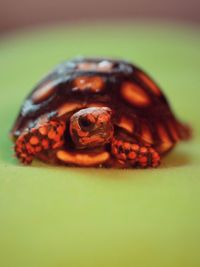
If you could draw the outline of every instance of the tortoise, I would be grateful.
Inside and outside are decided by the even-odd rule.
[[[23,105],[11,131],[11,135],[15,144],[14,148],[16,156],[23,164],[30,164],[36,158],[51,164],[58,164],[70,166],[91,167],[138,168],[158,167],[161,162],[161,157],[170,151],[178,141],[188,139],[190,135],[190,128],[179,121],[174,115],[166,98],[157,84],[143,71],[138,67],[124,60],[101,58],[86,58],[80,57],[65,62],[59,65],[39,83],[27,97]]]

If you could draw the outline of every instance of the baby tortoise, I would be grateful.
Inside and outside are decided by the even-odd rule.
[[[66,61],[58,66],[34,88],[25,101],[11,132],[12,137],[15,143],[15,154],[23,164],[30,164],[36,158],[51,164],[60,164],[85,167],[93,166],[98,167],[137,168],[157,167],[161,161],[161,157],[171,150],[178,141],[190,138],[190,128],[179,122],[173,114],[165,97],[158,86],[147,74],[137,67],[127,62],[102,58],[76,58],[70,61]]]

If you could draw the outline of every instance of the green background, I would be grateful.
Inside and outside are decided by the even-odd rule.
[[[87,25],[46,29],[29,33],[22,33],[2,40],[0,46],[0,267],[64,267],[95,266],[113,267],[168,266],[173,267],[200,266],[200,145],[200,127],[199,123],[200,107],[200,35],[197,30],[172,25],[134,24],[129,23],[108,25],[100,23],[95,25]],[[29,167],[21,166],[12,155],[11,143],[7,136],[24,98],[36,82],[59,62],[78,55],[91,56],[108,56],[128,59],[141,67],[154,77],[162,87],[177,115],[192,126],[194,130],[194,139],[190,142],[181,144],[164,160],[160,168],[151,170],[113,170],[54,167],[38,162]]]

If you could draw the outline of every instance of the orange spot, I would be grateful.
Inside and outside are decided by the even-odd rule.
[[[124,144],[124,148],[125,150],[129,150],[130,148],[130,143],[126,142]]]
[[[31,143],[29,144],[36,145],[40,142],[39,141],[38,138],[34,136],[32,137],[31,137],[29,141]]]
[[[152,165],[153,167],[157,167],[160,163],[160,157],[158,153],[155,153],[153,156],[152,161]]]
[[[54,139],[54,141],[59,142],[61,138],[61,136],[57,135],[56,135]]]
[[[137,154],[136,153],[132,151],[132,153],[131,151],[128,155],[129,159],[133,159],[132,160],[136,158]]]
[[[57,129],[58,134],[61,136],[62,136],[65,130],[65,126],[60,125]]]
[[[116,145],[119,146],[123,145],[122,144],[122,141],[118,140],[117,142],[116,140]]]
[[[153,93],[159,96],[160,94],[161,96],[161,93],[159,89],[155,83],[145,74],[141,72],[139,72],[138,75],[141,79],[148,87]]]
[[[160,158],[159,154],[156,152],[155,152],[152,154],[153,160],[159,160]]]
[[[131,149],[135,151],[138,151],[140,147],[138,146],[140,145],[133,144],[132,146],[131,144]]]
[[[96,77],[81,76],[83,77],[76,78],[74,82],[74,86],[80,90],[90,89],[91,90],[94,92],[99,92],[103,89],[104,83],[101,77],[95,76]]]
[[[116,147],[114,145],[112,148],[112,153],[116,155],[118,154],[118,151]]]
[[[26,147],[27,151],[30,153],[34,153],[34,150],[32,146],[28,143],[27,142]]]
[[[150,99],[146,93],[145,94],[144,90],[137,85],[133,83],[129,82],[125,82],[122,87],[121,92],[126,101],[130,103],[131,104],[139,106],[146,106],[150,105]]]
[[[140,150],[141,153],[147,153],[147,148],[146,147],[142,147]]]
[[[40,127],[39,130],[40,134],[45,135],[47,134],[47,128],[45,127]]]
[[[51,130],[48,134],[48,138],[51,139],[55,139],[56,135],[55,131]]]
[[[41,143],[45,150],[46,149],[49,147],[49,141],[44,139],[44,141],[43,139]]]

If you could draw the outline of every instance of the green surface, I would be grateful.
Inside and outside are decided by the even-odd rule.
[[[187,29],[180,29],[172,25],[160,27],[140,25],[124,25],[110,26],[103,25],[56,29],[11,37],[1,42],[0,47],[0,201],[0,267],[77,267],[81,266],[128,267],[136,266],[171,267],[200,266],[200,216],[199,212],[200,204],[200,129],[199,121],[200,109],[200,51],[200,33]],[[30,167],[23,167],[12,156],[11,144],[7,135],[23,100],[33,85],[57,63],[77,55],[102,56],[113,56],[131,60],[146,70],[161,84],[175,111],[180,117],[192,125],[195,135],[193,141],[180,144],[163,162],[162,166],[155,170],[105,170],[53,167],[37,162]]]

